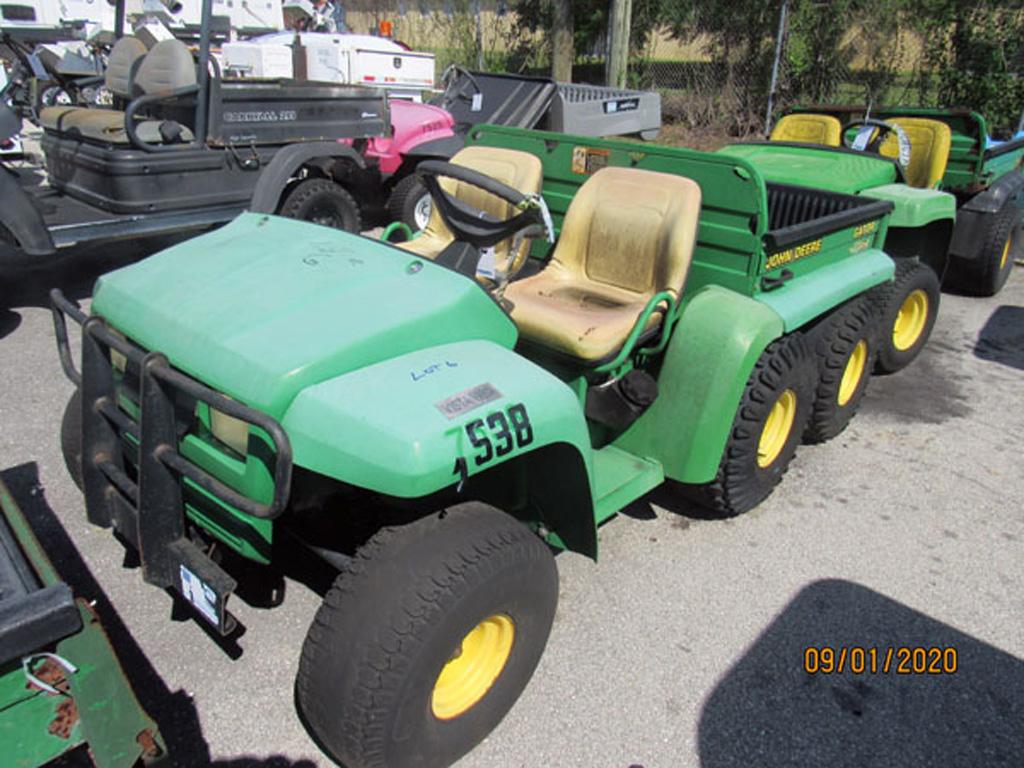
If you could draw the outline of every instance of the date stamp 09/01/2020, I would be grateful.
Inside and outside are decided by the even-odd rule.
[[[807,674],[842,674],[848,672],[854,674],[946,675],[956,674],[958,668],[958,653],[955,647],[896,646],[880,647],[847,646],[808,646],[803,652],[803,668]]]

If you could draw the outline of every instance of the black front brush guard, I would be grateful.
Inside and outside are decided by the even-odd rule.
[[[284,510],[289,496],[293,463],[290,441],[277,420],[229,398],[171,367],[166,357],[158,352],[147,352],[110,331],[102,317],[87,315],[55,289],[50,296],[57,344],[63,371],[80,389],[83,409],[82,476],[88,520],[97,525],[113,528],[138,549],[144,579],[150,583],[177,591],[225,636],[233,630],[235,622],[226,609],[226,601],[238,584],[186,535],[182,478],[187,478],[217,500],[259,519],[274,519]],[[180,436],[176,405],[176,394],[180,393],[261,430],[270,438],[275,450],[274,497],[267,505],[237,492],[182,455],[178,449]],[[139,420],[132,419],[118,404],[111,349],[139,369]],[[82,326],[81,373],[75,368],[67,331],[67,317]],[[139,445],[136,482],[126,470],[122,438],[126,433]]]

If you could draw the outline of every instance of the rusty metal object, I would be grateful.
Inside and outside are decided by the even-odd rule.
[[[55,718],[50,724],[48,728],[49,733],[59,738],[70,739],[72,731],[79,719],[79,714],[77,706],[74,700],[70,698],[65,698],[57,705]]]
[[[137,734],[136,740],[142,750],[142,755],[143,759],[160,757],[164,752],[150,729],[144,729]]]

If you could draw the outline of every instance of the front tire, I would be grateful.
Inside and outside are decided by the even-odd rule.
[[[311,728],[335,759],[350,768],[430,768],[449,765],[482,740],[501,720],[521,694],[538,663],[551,628],[558,596],[557,571],[549,548],[531,530],[507,514],[480,503],[466,503],[402,526],[382,529],[362,547],[328,593],[311,626],[302,651],[297,682],[298,702]]]
[[[735,416],[715,480],[705,485],[688,487],[689,495],[699,504],[721,516],[734,516],[750,510],[766,498],[781,481],[791,462],[806,426],[814,396],[815,369],[806,340],[799,333],[778,340],[769,345],[757,362],[748,380]]]
[[[79,490],[83,490],[82,471],[82,449],[83,441],[82,404],[80,390],[76,389],[67,403],[61,422],[60,438],[62,454],[68,471],[73,481]]]
[[[424,230],[429,220],[432,207],[432,200],[426,187],[416,174],[412,173],[398,182],[393,189],[388,202],[389,213],[392,221],[399,221],[406,224],[414,232]]]
[[[280,215],[354,233],[361,232],[361,217],[358,205],[349,193],[340,185],[328,179],[316,178],[305,180],[299,183],[288,193],[280,209]]]
[[[878,322],[878,351],[875,369],[878,373],[893,373],[906,367],[918,356],[927,343],[935,323],[940,299],[939,279],[930,267],[912,260],[898,261],[894,281],[877,287],[868,294]]]

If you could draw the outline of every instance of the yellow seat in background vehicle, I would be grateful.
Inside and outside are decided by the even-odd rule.
[[[541,194],[543,170],[541,161],[537,156],[516,150],[471,146],[462,149],[452,157],[451,162],[487,175],[525,194]],[[428,223],[420,235],[409,241],[397,244],[401,248],[432,260],[454,241],[454,236],[443,220],[436,206],[432,206]],[[442,188],[460,200],[501,220],[507,219],[514,215],[511,204],[470,184],[452,179],[441,179]],[[517,243],[511,238],[495,245],[495,269],[502,274],[516,274],[529,252],[532,241],[528,238],[519,238]]]
[[[809,114],[792,114],[782,117],[771,131],[770,141],[779,141],[809,143],[831,146],[840,146],[842,129],[838,119],[829,115]]]
[[[950,154],[952,137],[950,127],[945,123],[933,119],[912,117],[894,117],[886,120],[897,125],[906,133],[911,145],[911,154],[909,166],[904,170],[907,182],[910,186],[921,188],[936,188],[944,175]],[[893,136],[883,142],[879,153],[888,157],[898,157],[898,144]]]

